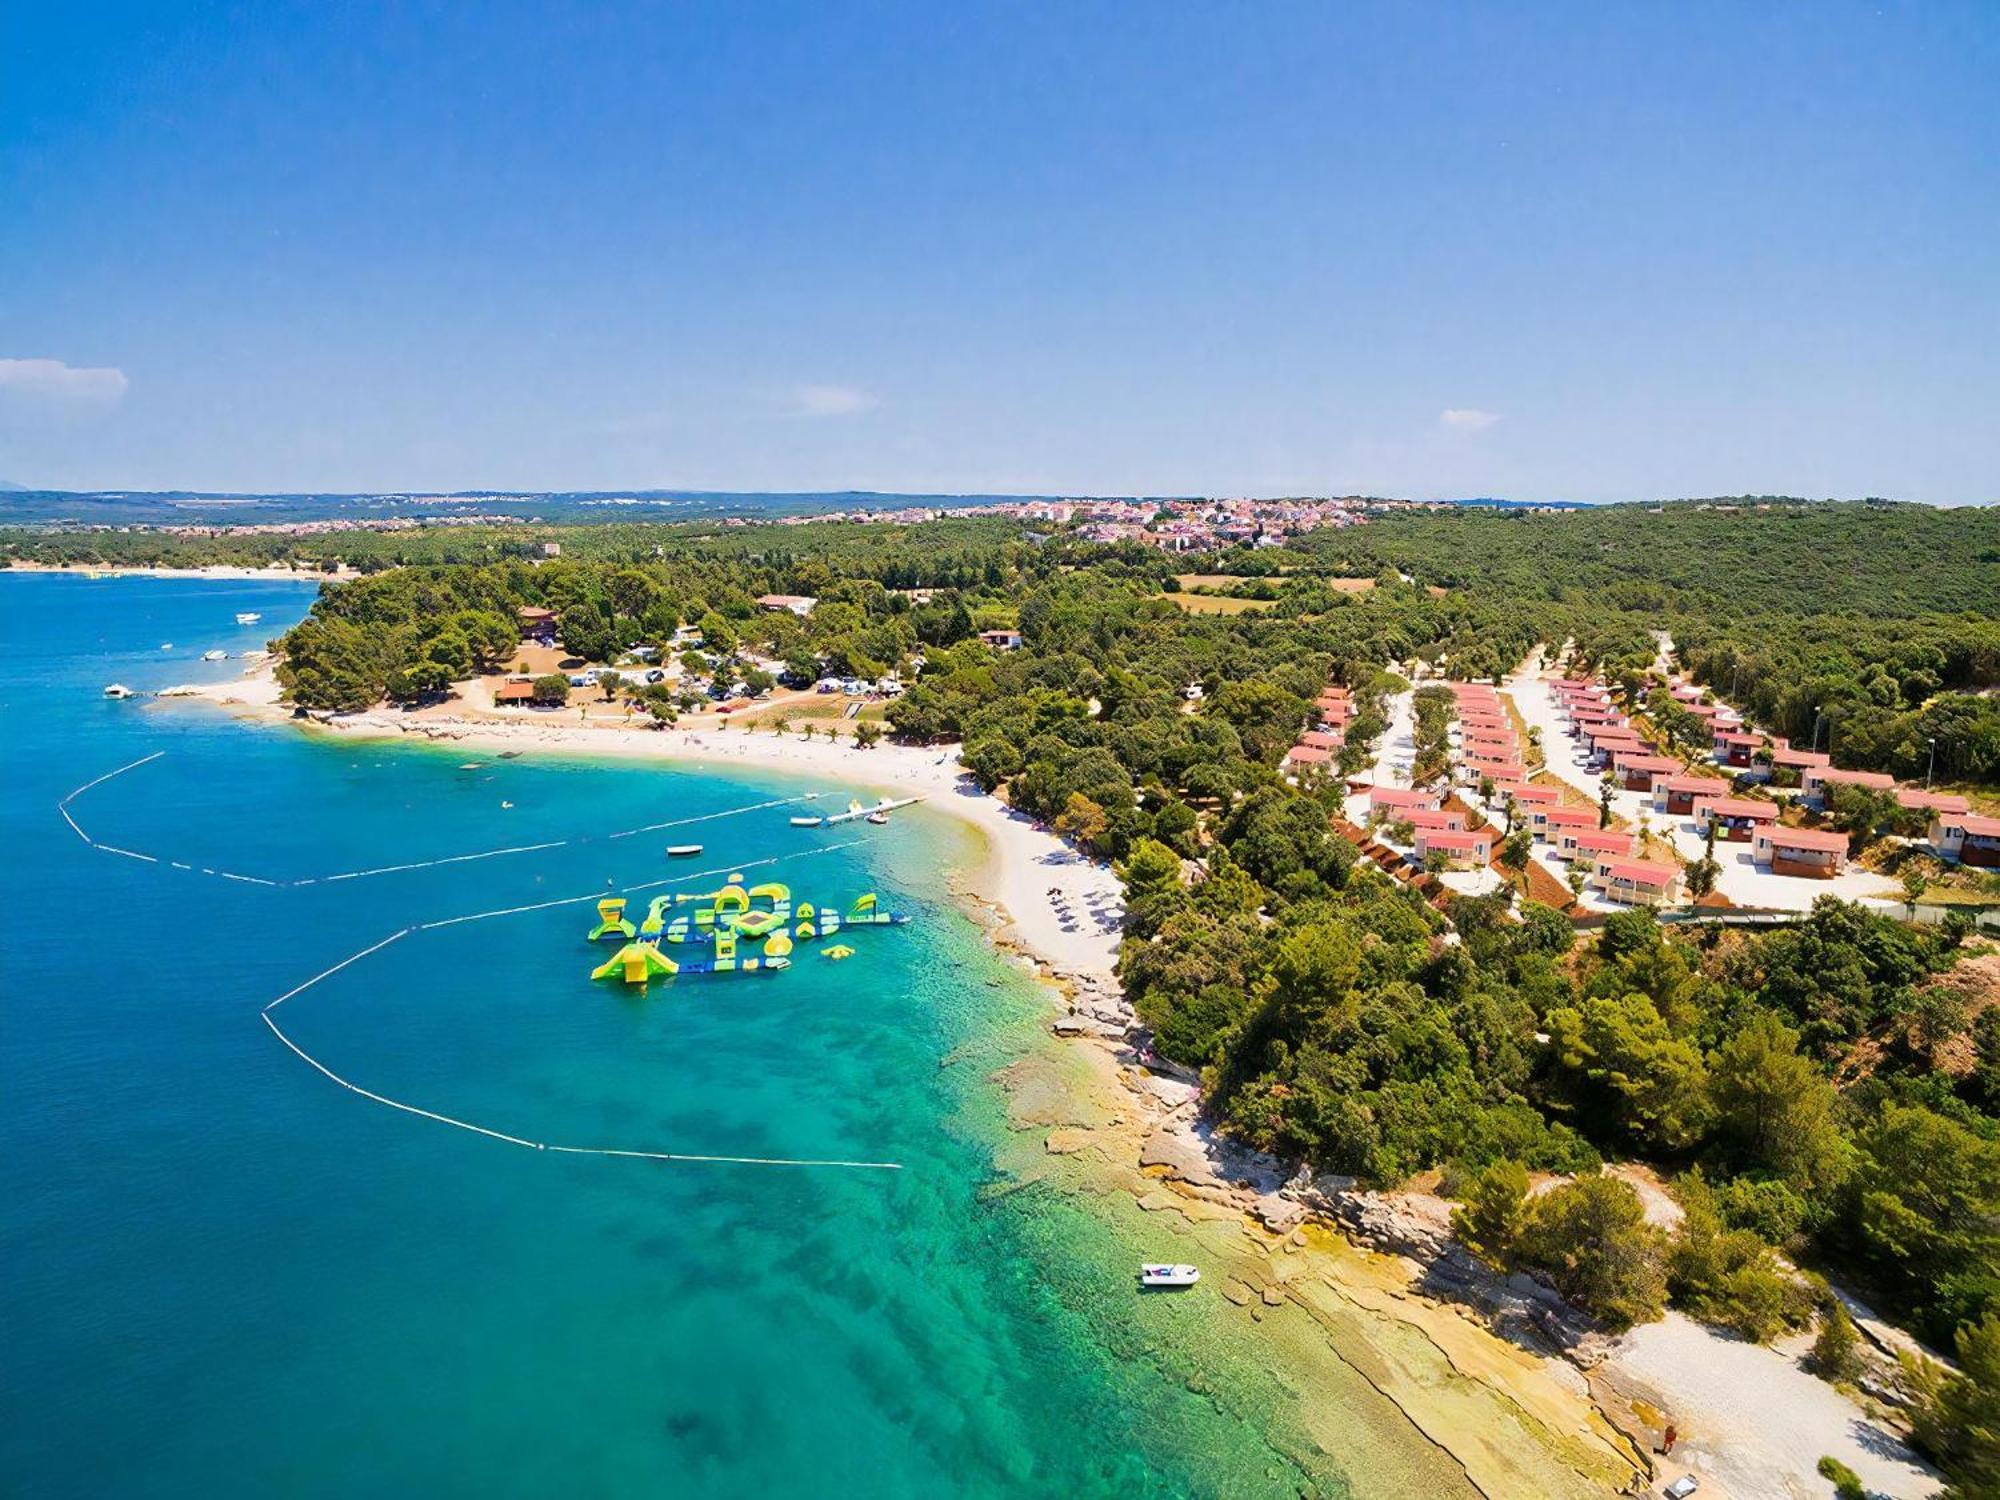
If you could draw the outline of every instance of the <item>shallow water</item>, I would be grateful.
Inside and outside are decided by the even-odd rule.
[[[453,750],[344,743],[244,724],[204,705],[102,701],[108,680],[145,689],[240,669],[197,661],[208,646],[244,650],[304,611],[311,594],[298,585],[0,575],[9,674],[4,683],[4,1048],[1,1052],[0,1472],[17,1495],[1276,1494],[1344,1492],[1323,1466],[1308,1477],[1275,1449],[1255,1359],[1219,1336],[1213,1301],[1139,1298],[1128,1281],[1144,1228],[1130,1213],[1009,1176],[995,1162],[1012,1138],[993,1071],[1047,1043],[1045,997],[946,899],[939,871],[972,858],[971,833],[940,816],[901,816],[853,848],[808,855],[835,838],[787,827],[782,807],[614,841],[608,832],[813,789],[755,773],[510,761]],[[805,950],[785,975],[680,980],[636,996],[587,980],[589,907],[559,907],[412,935],[306,991],[280,1013],[297,1043],[367,1088],[533,1139],[703,1153],[896,1160],[899,1173],[660,1164],[525,1151],[389,1110],[338,1089],[284,1050],[257,1019],[262,1004],[408,923],[603,891],[672,875],[664,845],[699,840],[701,869],[774,857],[802,897],[842,900],[869,888],[918,918],[910,927],[856,934],[844,964]],[[282,880],[542,840],[573,839],[555,849],[291,890],[233,883],[90,850],[68,831],[55,803],[81,782],[158,749],[165,755],[83,796],[71,810],[95,838],[145,853]]]

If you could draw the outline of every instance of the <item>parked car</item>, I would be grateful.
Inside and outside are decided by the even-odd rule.
[[[1670,1483],[1663,1492],[1668,1500],[1684,1500],[1699,1489],[1699,1480],[1695,1475],[1688,1474]]]

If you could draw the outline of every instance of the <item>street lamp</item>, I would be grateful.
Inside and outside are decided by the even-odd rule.
[[[1823,708],[1815,707],[1815,714],[1813,744],[1813,749],[1816,754],[1819,748],[1819,734],[1823,712]]]
[[[1936,741],[1935,737],[1930,737],[1927,742],[1929,746],[1929,764],[1927,769],[1926,788],[1927,792],[1931,790],[1935,766]]]

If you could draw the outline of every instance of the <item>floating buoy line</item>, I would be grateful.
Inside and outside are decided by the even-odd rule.
[[[334,1084],[377,1105],[518,1148],[565,1155],[625,1158],[665,1163],[849,1169],[884,1171],[901,1170],[901,1162],[826,1158],[778,1158],[595,1146],[542,1141],[436,1111],[368,1089],[335,1071],[289,1036],[275,1019],[278,1009],[338,973],[411,936],[459,925],[598,901],[602,893],[594,892],[411,924],[351,954],[264,1004],[259,1018],[288,1050]],[[78,838],[94,850],[168,868],[277,889],[292,889],[589,843],[590,837],[563,839],[314,877],[276,879],[196,865],[110,844],[89,835],[70,812],[71,805],[91,790],[162,757],[157,751],[86,782],[59,800],[57,810]],[[745,869],[773,866],[853,847],[865,840],[851,839],[810,850],[640,883],[627,889],[643,891],[707,880]],[[602,837],[613,839],[814,800],[816,792],[622,831]]]
[[[598,838],[614,840],[817,800],[822,794],[815,792],[789,798],[773,799],[689,817],[647,824],[594,837],[585,835],[315,876],[275,878],[195,865],[105,843],[88,834],[69,810],[72,803],[93,789],[161,758],[165,752],[157,751],[82,784],[59,801],[56,807],[70,828],[85,843],[103,852],[197,874],[273,888],[295,888],[328,884],[587,844]]]

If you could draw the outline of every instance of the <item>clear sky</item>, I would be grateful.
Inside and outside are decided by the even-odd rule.
[[[1752,3],[966,3],[180,3],[9,4],[0,17],[0,478],[34,486],[258,489],[691,487],[1073,492],[1346,493],[1609,500],[1754,491],[1972,502],[2000,494],[2000,3]]]

